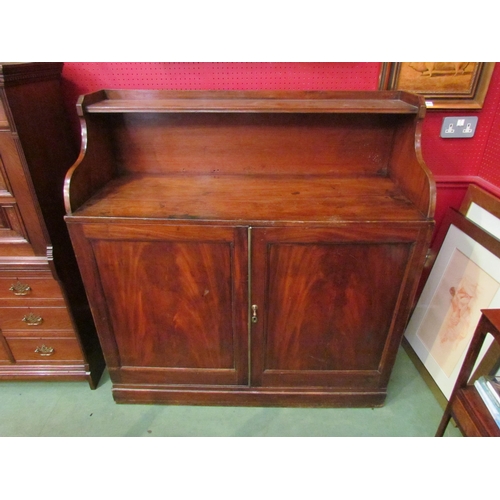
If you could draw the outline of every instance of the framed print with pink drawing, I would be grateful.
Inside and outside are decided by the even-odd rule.
[[[500,241],[469,220],[457,211],[450,209],[443,222],[434,244],[437,248],[437,255],[407,327],[405,337],[412,348],[445,397],[449,399],[462,364],[473,333],[481,316],[481,308],[500,308]],[[482,349],[485,353],[489,346],[485,345]]]

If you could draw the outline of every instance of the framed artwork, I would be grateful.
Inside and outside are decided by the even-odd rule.
[[[489,234],[457,211],[449,209],[433,245],[437,255],[407,327],[405,337],[419,359],[445,397],[449,399],[454,386],[472,336],[480,318],[482,308],[500,308],[500,241]],[[485,343],[479,362],[489,346]]]
[[[434,109],[480,109],[483,105],[495,64],[494,62],[391,62],[382,64],[379,82],[379,89],[384,90],[403,90],[424,95],[427,107]]]
[[[500,199],[481,188],[475,185],[471,184],[468,188],[465,196],[459,210],[463,215],[500,240]]]

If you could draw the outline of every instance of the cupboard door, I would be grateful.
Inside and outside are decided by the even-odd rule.
[[[416,244],[419,228],[389,228],[378,225],[358,225],[349,227],[345,225],[336,229],[252,228],[252,281],[251,302],[257,306],[258,319],[252,326],[252,384],[259,386],[307,386],[368,389],[378,387],[387,383],[385,375],[393,362],[410,305],[410,296],[417,279],[411,271],[416,259],[423,259],[424,247]]]
[[[247,323],[247,258],[246,229],[191,226],[168,226],[157,224],[87,224],[81,228],[77,224],[70,227],[79,259],[83,262],[82,271],[87,288],[91,291],[90,300],[100,334],[107,362],[113,381],[117,383],[184,384],[246,384],[248,378]],[[85,239],[79,237],[81,229]]]

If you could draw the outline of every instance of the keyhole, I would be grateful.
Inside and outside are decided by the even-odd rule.
[[[252,323],[257,323],[258,320],[257,313],[258,306],[256,305],[252,305],[252,315],[251,319]]]

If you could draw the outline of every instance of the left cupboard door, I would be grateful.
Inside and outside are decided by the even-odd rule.
[[[127,224],[115,223],[73,223],[70,219],[68,225],[89,298],[112,382],[125,384],[238,385],[248,384],[248,336],[247,229],[243,227],[222,227],[187,225],[170,226],[158,223]]]

